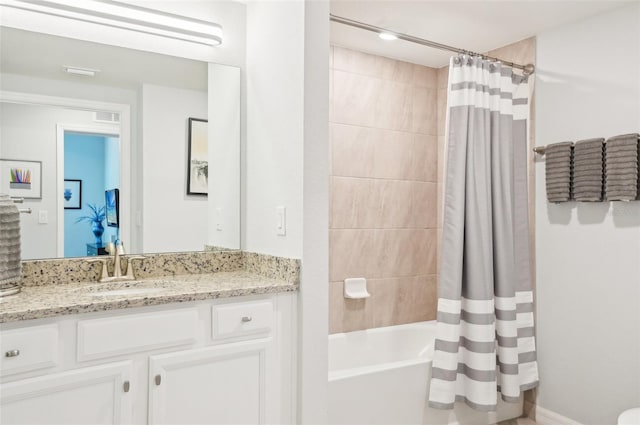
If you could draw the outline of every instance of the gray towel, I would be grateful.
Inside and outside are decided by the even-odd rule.
[[[21,262],[20,239],[20,218],[18,209],[8,195],[0,194],[0,293],[10,289],[16,287],[21,278]]]
[[[640,146],[639,135],[636,133],[612,137],[607,140],[605,151],[605,195],[607,200],[612,201],[628,201],[640,199],[640,183],[639,176]]]
[[[571,198],[571,180],[572,160],[573,142],[562,142],[548,145],[545,150],[545,172],[547,200],[550,202],[568,202]]]
[[[573,198],[577,201],[600,201],[603,195],[604,163],[603,155],[604,153],[604,139],[601,138],[576,141],[574,148],[574,165],[573,188]]]

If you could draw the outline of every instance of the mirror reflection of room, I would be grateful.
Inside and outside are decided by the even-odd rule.
[[[210,245],[207,188],[199,189],[200,193],[189,193],[189,119],[206,121],[208,117],[208,63],[16,29],[2,27],[0,37],[2,60],[0,66],[2,91],[57,98],[57,96],[95,104],[89,108],[58,106],[39,101],[20,102],[3,100],[0,104],[0,158],[38,161],[42,163],[42,189],[40,198],[25,198],[24,202],[33,208],[33,214],[21,217],[23,259],[104,255],[106,243],[122,240],[128,253],[200,251]],[[118,189],[122,195],[119,227],[107,226],[105,190]],[[119,117],[117,111],[100,110],[94,105],[103,102],[130,106],[130,117]],[[120,118],[128,119],[128,146],[122,146]],[[239,179],[239,162],[235,170],[228,170],[235,180]],[[167,220],[166,217],[188,217],[188,220]],[[240,246],[224,246],[235,250]]]

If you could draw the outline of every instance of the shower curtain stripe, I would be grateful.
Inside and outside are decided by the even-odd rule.
[[[448,97],[446,171],[441,265],[436,336],[429,401],[431,407],[452,409],[455,401],[463,401],[479,411],[495,411],[498,391],[506,402],[518,402],[522,391],[536,386],[538,379],[535,346],[529,244],[527,179],[527,149],[528,87],[526,78],[513,73],[513,69],[475,57],[464,56],[451,59]]]

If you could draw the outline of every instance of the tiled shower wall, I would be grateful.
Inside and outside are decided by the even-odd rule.
[[[330,122],[330,332],[334,333],[434,319],[436,314],[436,281],[437,211],[438,151],[436,106],[438,75],[435,69],[332,46],[330,62],[331,71]],[[343,279],[352,277],[366,277],[371,298],[352,300],[343,298]]]

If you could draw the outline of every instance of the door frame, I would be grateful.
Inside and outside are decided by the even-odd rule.
[[[65,133],[70,132],[86,134],[98,136],[111,136],[120,138],[120,128],[116,131],[114,131],[113,125],[103,124],[92,124],[58,123],[56,126],[56,150],[57,164],[56,183],[57,193],[60,194],[64,191],[64,153]],[[65,240],[64,223],[64,202],[59,195],[56,203],[57,217],[57,257],[64,257],[64,244]],[[123,230],[119,228],[119,233]],[[129,241],[128,236],[125,240]],[[121,152],[120,159],[123,156]]]

